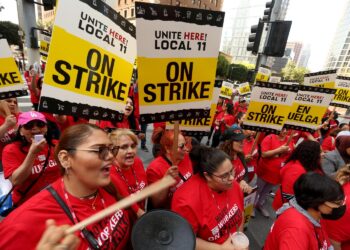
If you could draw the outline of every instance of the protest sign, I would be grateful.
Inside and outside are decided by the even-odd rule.
[[[42,32],[41,32],[39,37],[40,41],[39,40],[40,48],[39,52],[40,50],[41,61],[46,62],[47,62],[47,58],[49,51],[50,42],[51,38],[51,34],[46,33]]]
[[[274,83],[280,83],[282,78],[281,75],[273,73],[272,73],[270,77],[269,82]]]
[[[223,83],[224,82],[220,80],[216,80],[213,92],[213,97],[210,110],[209,116],[205,116],[200,118],[192,118],[180,120],[180,130],[182,131],[184,135],[189,136],[205,136],[209,133],[215,116],[216,108],[220,93],[222,88],[221,87]],[[173,123],[174,122],[167,122],[166,127],[168,129],[172,129],[174,128]]]
[[[349,108],[350,106],[350,77],[337,76],[335,83],[335,87],[336,91],[334,98],[331,103],[332,106],[340,107],[345,108]]]
[[[220,91],[220,97],[226,99],[230,99],[230,101],[233,93],[234,87],[233,88],[233,83],[225,81],[223,81],[222,84]]]
[[[237,90],[238,90],[239,95],[246,95],[251,93],[251,90],[250,85],[247,81],[246,83],[243,83],[239,85]]]
[[[24,81],[20,73],[13,56],[12,55],[10,48],[6,39],[0,39],[0,99],[4,99],[14,97],[23,96],[27,95],[27,91],[25,89]]]
[[[284,127],[303,131],[314,132],[322,122],[322,119],[326,111],[327,110],[336,90],[335,89],[323,88],[301,85],[290,110],[286,121]]]
[[[257,191],[255,191],[250,194],[244,197],[244,227],[245,229],[248,225],[252,214],[254,209],[254,204]]]
[[[89,0],[60,0],[57,10],[50,46],[50,51],[44,77],[44,81],[40,103],[40,111],[61,114],[74,115],[92,119],[117,121],[123,118],[122,113],[124,109],[129,90],[131,77],[136,53],[135,27],[110,7],[101,1]]]
[[[337,74],[336,76],[336,71],[335,69],[333,70],[322,71],[311,73],[305,74],[304,77],[304,85],[314,86],[318,87],[327,88],[334,88],[335,86],[335,81]]]
[[[280,84],[291,85],[299,85],[299,83],[295,80],[288,80],[282,79],[280,82]]]
[[[298,87],[293,85],[284,85],[275,83],[271,83],[257,82],[254,87],[251,95],[250,102],[246,116],[243,126],[244,129],[267,132],[274,132],[281,131],[286,120],[291,106],[293,102],[298,91]]]
[[[160,5],[136,2],[136,21],[138,42],[137,46],[138,54],[138,74],[140,113],[141,122],[147,123],[178,120],[183,117],[202,118],[209,115],[215,80],[216,68],[224,16],[223,12],[164,5]]]
[[[261,65],[258,70],[255,81],[258,82],[258,81],[261,82],[268,82],[271,74],[271,70],[270,67],[269,67],[265,65]]]

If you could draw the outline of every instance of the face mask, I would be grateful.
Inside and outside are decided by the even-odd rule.
[[[332,220],[337,220],[341,218],[344,214],[346,210],[346,205],[342,205],[344,206],[341,206],[337,208],[333,208],[331,213],[329,214],[325,214],[321,213],[321,215],[323,219]]]

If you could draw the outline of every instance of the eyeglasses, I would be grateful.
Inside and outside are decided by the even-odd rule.
[[[118,146],[101,146],[95,149],[92,148],[88,149],[70,148],[66,149],[68,150],[81,151],[94,152],[98,154],[99,159],[103,160],[107,160],[110,152],[113,156],[114,157],[118,154],[119,148]]]
[[[234,169],[232,168],[230,171],[221,175],[210,174],[216,177],[221,178],[222,182],[228,182],[231,176],[234,177],[235,173]]]
[[[118,146],[119,148],[120,149],[125,151],[129,149],[129,148],[134,149],[137,147],[137,144],[134,143],[129,145],[127,144],[126,144]]]
[[[33,129],[35,126],[39,128],[44,128],[47,124],[45,122],[37,120],[33,120],[35,121],[31,121],[26,124],[23,125],[23,127],[24,129],[29,130]]]
[[[182,143],[178,145],[178,148],[182,150],[185,148],[186,144],[184,143]]]
[[[345,205],[345,200],[341,200],[337,201],[334,201],[330,202],[326,201],[324,204],[329,207],[333,209],[333,208],[337,208],[341,206]]]

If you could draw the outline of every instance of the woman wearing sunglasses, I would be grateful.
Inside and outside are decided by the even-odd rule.
[[[174,130],[164,130],[158,127],[157,130],[153,132],[152,141],[160,146],[160,150],[159,154],[149,165],[146,171],[147,176],[147,180],[149,184],[153,183],[161,179],[167,175],[171,176],[178,181],[175,185],[156,194],[151,197],[151,203],[154,208],[169,208],[174,191],[178,188],[192,176],[192,164],[187,152],[185,137],[179,133],[178,140],[178,145],[176,155],[173,155]]]
[[[17,207],[26,200],[56,180],[59,176],[59,168],[54,158],[54,148],[56,141],[52,140],[47,127],[47,123],[43,114],[35,111],[28,111],[20,114],[18,118],[18,128],[14,142],[4,147],[3,154],[3,160],[4,174],[5,178],[10,180],[14,188],[12,195],[13,202]]]
[[[307,172],[299,177],[294,184],[294,189],[295,197],[277,211],[278,217],[271,229],[265,242],[264,250],[294,249],[301,250],[315,250],[323,249],[328,250],[333,249],[324,228],[320,223],[321,218],[325,219],[336,220],[343,216],[346,208],[344,204],[344,193],[341,185],[334,180],[325,175],[312,172]]]
[[[184,217],[191,225],[196,235],[196,249],[220,249],[233,250],[235,249],[231,242],[230,235],[237,231],[242,231],[244,217],[243,194],[238,184],[234,178],[235,174],[234,169],[229,156],[221,150],[202,146],[197,146],[190,152],[190,156],[193,163],[194,172],[194,176],[179,189],[175,193],[172,202],[172,210]]]
[[[52,184],[50,190],[44,190],[29,200],[3,221],[0,228],[1,235],[0,244],[0,249],[22,249],[24,245],[26,249],[34,249],[45,230],[46,220],[53,219],[57,226],[75,224],[115,203],[120,197],[110,179],[110,170],[114,158],[118,152],[118,147],[114,146],[104,131],[98,127],[90,124],[80,124],[67,128],[64,132],[55,150],[55,156],[62,170],[62,177]],[[125,210],[119,210],[114,213],[76,233],[80,240],[79,249],[126,249],[129,242],[130,228],[129,213]],[[67,213],[53,196],[55,192],[61,201],[66,207]],[[68,249],[63,244],[59,249]]]
[[[118,154],[116,156],[113,162],[113,165],[111,169],[111,177],[112,181],[115,185],[120,193],[125,197],[131,194],[136,193],[145,188],[147,184],[147,179],[143,164],[141,160],[136,156],[137,151],[137,147],[138,141],[136,135],[128,129],[119,129],[110,133],[109,136],[115,146],[119,148]],[[139,218],[145,211],[145,201],[143,200],[132,206],[132,209]]]

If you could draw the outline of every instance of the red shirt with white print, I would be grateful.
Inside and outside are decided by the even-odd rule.
[[[271,157],[267,157],[265,158],[261,157],[259,161],[257,171],[257,175],[265,181],[275,185],[280,183],[280,170],[283,164],[287,159],[291,153],[294,148],[293,143],[294,142],[290,142],[289,147],[291,151],[281,154],[275,155]],[[288,140],[287,135],[284,140],[280,140],[278,136],[274,134],[270,134],[264,138],[261,144],[261,153],[276,149],[286,144]]]
[[[196,174],[179,189],[175,193],[172,202],[171,209],[186,219],[190,224],[196,236],[206,241],[222,244],[233,233],[237,231],[243,220],[242,212],[244,211],[243,198],[243,194],[237,182],[233,180],[233,185],[231,189],[219,193],[210,189],[205,179],[198,174]]]
[[[5,146],[11,142],[14,137],[15,137],[16,133],[15,127],[8,129],[5,133],[0,139],[0,162],[2,158],[2,153]],[[4,124],[6,119],[5,117],[1,116],[0,117],[0,126]],[[18,121],[18,114],[17,113],[16,118]]]
[[[143,164],[139,157],[135,157],[134,164],[130,167],[128,169],[124,169],[117,166],[112,166],[110,172],[111,180],[114,184],[119,192],[123,197],[126,197],[133,193],[137,193],[143,189],[147,186],[147,179]],[[132,208],[135,213],[140,209],[145,210],[145,200],[143,200],[133,205]]]
[[[329,239],[325,230],[321,227],[317,227],[312,224],[307,217],[306,217],[294,208],[293,207],[288,209],[279,216],[276,221],[272,226],[270,232],[267,237],[265,243],[264,250],[327,250],[331,245]]]
[[[153,160],[149,165],[146,171],[147,178],[148,184],[151,184],[163,178],[165,175],[170,166],[168,162],[161,156],[159,156]],[[190,179],[193,173],[192,167],[192,163],[190,159],[188,154],[185,154],[184,159],[178,164],[178,168],[179,172],[184,178],[187,182],[189,178]],[[165,203],[163,205],[162,203],[162,208],[170,208],[170,205],[173,194],[178,188],[184,184],[184,182],[180,177],[176,177],[176,184],[169,189],[168,197]]]
[[[74,225],[57,202],[47,190],[43,190],[14,211],[1,222],[0,233],[1,231],[0,245],[0,249],[14,250],[21,249],[35,249],[46,228],[45,223],[47,219],[54,219],[57,226],[64,225]],[[86,227],[92,234],[98,243],[101,249],[115,249],[122,250],[127,249],[127,245],[129,244],[131,227],[129,217],[129,213],[125,210],[118,210],[111,215]],[[78,198],[62,190],[61,185],[62,181],[60,177],[52,186],[56,191],[64,202],[72,209],[79,221],[83,220],[111,205],[115,203],[116,199],[102,188],[98,188],[98,194],[96,198],[84,199]],[[81,239],[77,249],[82,250],[87,250],[89,247],[88,242],[81,236],[80,231],[74,233]],[[67,195],[70,205],[65,197],[65,192]]]
[[[50,154],[47,167],[42,175],[30,190],[26,193],[24,197],[21,193],[26,191],[29,185],[35,180],[36,180],[43,169],[44,165],[48,152],[48,144],[41,152],[36,155],[33,166],[32,167],[30,176],[21,184],[16,186],[13,191],[12,197],[14,204],[19,205],[23,203],[26,200],[31,197],[50,184],[54,182],[57,178],[61,176],[59,167],[56,162],[54,158],[54,147],[50,147]],[[29,145],[21,149],[21,142],[14,142],[4,147],[3,153],[3,157],[2,161],[4,170],[4,175],[6,179],[12,176],[13,172],[23,163],[28,153]]]

